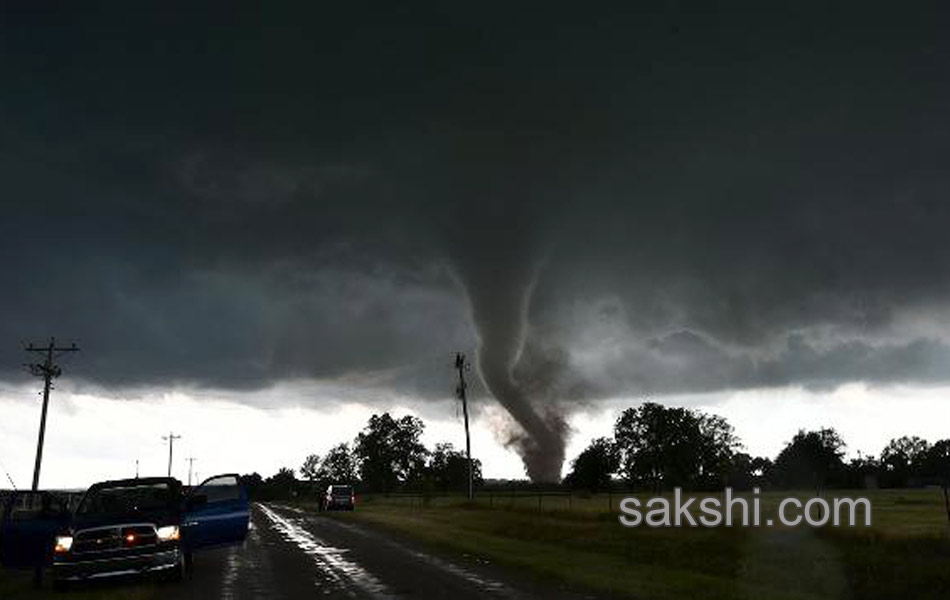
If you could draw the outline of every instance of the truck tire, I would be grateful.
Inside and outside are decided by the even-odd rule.
[[[181,582],[185,577],[188,567],[189,562],[184,551],[179,551],[177,563],[173,569],[169,569],[167,573],[165,573],[163,579],[170,582]]]

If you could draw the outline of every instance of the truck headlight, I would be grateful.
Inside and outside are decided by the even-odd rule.
[[[73,537],[68,535],[64,536],[55,536],[55,542],[54,553],[64,553],[69,552],[73,543]]]
[[[180,539],[180,534],[178,526],[166,526],[160,527],[156,530],[158,541],[171,541]]]

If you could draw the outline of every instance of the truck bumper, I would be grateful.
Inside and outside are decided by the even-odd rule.
[[[166,550],[128,556],[84,560],[80,559],[56,561],[53,565],[53,576],[56,581],[75,581],[98,578],[170,571],[179,567],[181,559],[181,551],[178,547]]]

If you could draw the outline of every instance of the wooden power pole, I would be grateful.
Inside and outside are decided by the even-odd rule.
[[[181,438],[181,435],[176,435],[171,431],[168,436],[162,436],[162,440],[167,440],[169,444],[168,469],[168,477],[171,477],[172,470],[173,452],[173,445],[175,440]]]
[[[455,367],[458,372],[459,380],[459,384],[456,390],[457,395],[462,402],[466,443],[466,455],[468,466],[468,486],[467,493],[469,501],[474,498],[473,479],[473,464],[471,454],[471,448],[469,426],[469,418],[467,406],[467,384],[465,378],[465,372],[469,367],[464,353],[457,353],[455,363]]]
[[[62,373],[61,368],[53,363],[54,359],[65,352],[75,352],[79,350],[74,343],[68,347],[57,347],[54,338],[50,338],[48,345],[44,347],[35,347],[32,343],[26,348],[27,352],[38,354],[44,357],[43,362],[27,364],[31,373],[35,376],[43,377],[44,381],[43,401],[32,485],[32,491],[38,490],[44,444],[46,423],[50,393],[53,379],[59,377]]]
[[[188,478],[188,486],[191,487],[192,485],[192,480],[193,464],[196,459],[197,458],[191,457],[185,459],[189,463]]]

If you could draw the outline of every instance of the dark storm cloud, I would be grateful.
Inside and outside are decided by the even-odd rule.
[[[804,7],[780,14],[774,8],[609,10],[358,6],[297,12],[243,6],[221,11],[29,6],[3,9],[0,145],[3,189],[0,356],[9,379],[23,360],[15,342],[53,334],[83,343],[76,373],[112,385],[159,385],[176,382],[227,388],[259,387],[290,378],[352,378],[432,397],[451,395],[446,370],[452,350],[481,348],[483,374],[492,394],[581,402],[611,395],[783,385],[832,386],[848,381],[935,383],[950,380],[945,322],[950,264],[948,183],[950,50],[935,11],[878,12],[863,5]],[[934,325],[902,329],[910,314]]]
[[[596,365],[574,365],[573,375],[595,387],[581,389],[580,399],[624,394],[634,390],[642,394],[690,393],[769,386],[798,385],[815,391],[828,391],[847,381],[862,381],[872,384],[907,383],[929,385],[946,382],[950,366],[950,346],[941,341],[922,339],[899,343],[890,342],[873,344],[857,340],[841,341],[827,347],[816,347],[799,334],[790,334],[778,349],[766,356],[732,351],[689,331],[682,330],[663,337],[634,341],[614,350],[615,355],[596,354]]]

